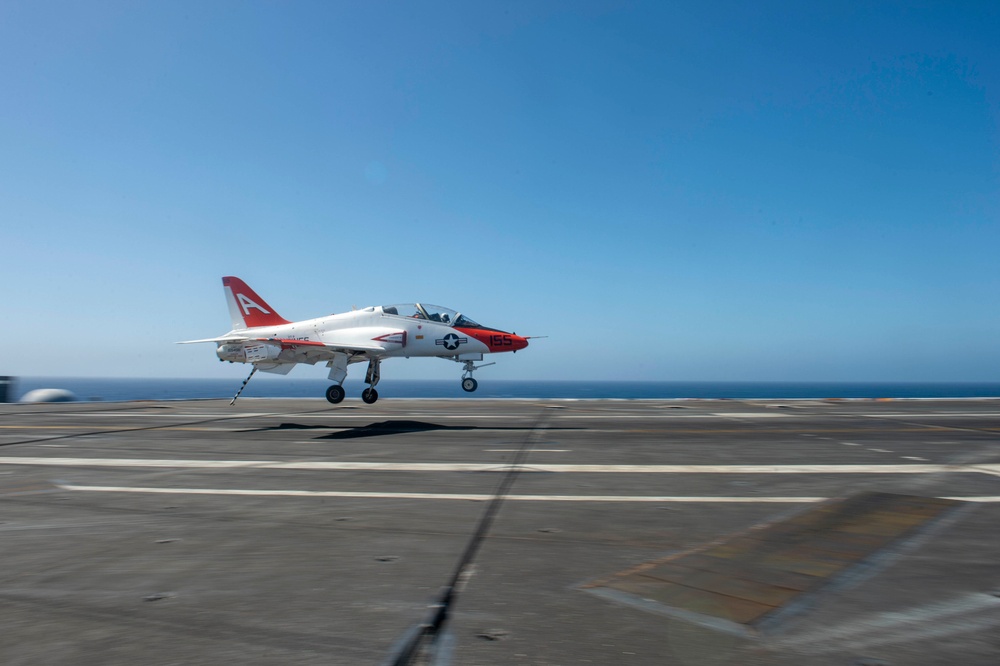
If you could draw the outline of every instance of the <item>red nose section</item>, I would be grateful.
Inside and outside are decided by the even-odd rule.
[[[524,348],[528,346],[528,340],[524,337],[513,334],[500,331],[484,329],[460,328],[459,330],[471,337],[472,337],[486,345],[491,353],[500,352],[516,351]]]

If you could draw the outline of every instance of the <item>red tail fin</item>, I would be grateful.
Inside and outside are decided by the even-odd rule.
[[[241,329],[288,324],[289,322],[283,318],[238,277],[228,276],[222,278],[226,299],[230,312],[234,329]]]

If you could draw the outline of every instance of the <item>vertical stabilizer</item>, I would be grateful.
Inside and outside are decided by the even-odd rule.
[[[257,327],[281,325],[291,323],[283,318],[245,283],[238,277],[228,276],[222,278],[226,298],[231,317],[234,330],[238,330]]]

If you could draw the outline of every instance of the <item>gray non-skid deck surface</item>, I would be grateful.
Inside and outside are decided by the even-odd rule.
[[[997,664],[1000,655],[1000,401],[583,401],[395,400],[386,395],[374,406],[350,399],[336,408],[321,400],[242,399],[232,408],[223,401],[0,405],[0,536],[4,565],[0,573],[0,664],[378,664],[399,638],[421,618],[453,571],[502,475],[526,440],[532,448],[482,548],[449,622],[455,664],[941,664]],[[758,637],[736,635],[588,591],[588,586],[655,562],[661,579],[684,582],[668,564],[695,569],[695,556],[738,555],[756,526],[790,524],[829,498],[847,498],[862,492],[957,500],[961,508],[895,543],[885,556],[858,550],[849,557],[874,563],[821,589]],[[823,546],[835,550],[876,543],[882,530],[867,522],[860,532]],[[732,589],[778,604],[770,589]],[[892,510],[877,520],[895,522]]]

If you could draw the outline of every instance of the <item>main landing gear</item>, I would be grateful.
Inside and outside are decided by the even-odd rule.
[[[380,359],[371,359],[366,374],[365,382],[370,385],[362,391],[361,397],[364,402],[368,404],[374,404],[378,399],[378,393],[375,388],[380,379]],[[327,400],[333,404],[338,404],[344,400],[346,393],[341,384],[336,384],[329,387],[325,394]]]
[[[482,365],[476,366],[472,360],[463,360],[464,366],[461,384],[463,390],[467,392],[474,392],[478,387],[478,383],[472,376],[473,371],[480,368],[495,364],[495,362],[487,363]]]
[[[369,387],[363,390],[361,396],[363,401],[368,404],[372,404],[376,402],[378,398],[378,394],[375,388],[380,379],[380,360],[376,358],[370,359],[368,368],[366,374],[365,382],[369,384]]]
[[[338,404],[344,400],[346,393],[344,389],[341,385],[332,385],[327,389],[325,394],[328,401],[333,404]]]

